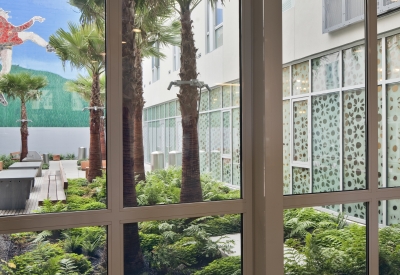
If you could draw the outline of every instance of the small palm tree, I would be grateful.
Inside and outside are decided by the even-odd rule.
[[[86,77],[79,74],[76,80],[70,81],[65,82],[65,90],[78,93],[81,97],[81,98],[87,102],[90,102],[92,81],[92,76],[90,75]],[[105,133],[105,129],[104,110],[99,110],[102,120],[101,118],[99,128],[100,134],[100,140],[101,152],[102,160],[106,160],[106,150]],[[100,77],[100,97],[101,107],[105,107],[106,97],[105,99],[106,93],[106,79],[104,73]]]
[[[99,107],[101,106],[100,87],[100,75],[104,73],[105,67],[104,56],[105,47],[104,34],[94,25],[87,24],[83,26],[72,23],[68,23],[68,31],[61,29],[57,30],[55,34],[50,36],[49,43],[55,50],[56,53],[63,63],[64,67],[68,61],[71,67],[79,69],[86,69],[92,77],[90,104],[90,165],[87,178],[89,182],[102,175],[101,164],[100,130],[101,113]]]
[[[24,159],[27,155],[28,151],[28,119],[26,107],[26,103],[32,100],[37,100],[41,94],[41,89],[47,86],[48,82],[46,77],[42,76],[35,76],[31,74],[22,72],[24,73],[13,74],[9,74],[3,75],[0,79],[0,91],[12,99],[20,99],[21,103],[20,131],[21,133],[21,151],[20,160]]]
[[[143,130],[142,119],[144,103],[143,92],[143,71],[142,62],[144,58],[153,56],[161,59],[167,57],[154,45],[166,46],[170,45],[177,46],[180,42],[179,36],[180,24],[177,20],[169,24],[168,23],[173,12],[173,9],[162,6],[146,7],[146,6],[136,10],[136,18],[134,26],[135,31],[139,33],[135,38],[134,52],[135,60],[135,65],[133,71],[134,78],[133,81],[133,103],[134,113],[133,117],[134,133],[134,162],[134,166],[135,182],[145,181],[144,157],[143,138]]]

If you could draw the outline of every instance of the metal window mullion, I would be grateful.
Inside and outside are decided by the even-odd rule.
[[[379,229],[379,223],[378,200],[377,196],[378,192],[378,119],[377,80],[377,4],[376,0],[365,0],[366,6],[365,10],[366,18],[365,23],[366,53],[366,79],[367,127],[367,173],[368,187],[371,194],[371,198],[369,202],[368,217],[368,274],[375,275],[379,275],[379,243],[378,239]]]

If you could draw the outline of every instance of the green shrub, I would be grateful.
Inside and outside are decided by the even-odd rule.
[[[43,163],[42,166],[42,170],[48,170],[49,168],[49,164]]]
[[[215,260],[201,270],[194,273],[194,275],[241,275],[241,260],[240,256],[231,256],[233,257],[228,257]]]
[[[145,234],[140,231],[139,233],[140,243],[141,248],[144,254],[145,253],[149,253],[153,250],[155,246],[159,245],[162,239],[162,238],[160,235],[156,234]]]
[[[95,210],[106,209],[107,207],[104,203],[98,202],[92,202],[87,204],[86,204],[82,206],[80,210]]]
[[[212,236],[219,236],[229,234],[241,233],[241,226],[242,220],[240,214],[234,214],[232,215],[216,216],[200,218],[192,222],[194,224],[199,224],[201,223],[206,225],[205,230]]]
[[[7,169],[14,163],[18,161],[16,161],[11,159],[11,157],[6,155],[0,155],[0,161],[4,162],[3,163],[3,169]]]

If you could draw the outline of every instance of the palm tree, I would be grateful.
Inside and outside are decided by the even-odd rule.
[[[153,56],[161,59],[167,57],[154,45],[159,45],[164,46],[171,45],[175,46],[179,45],[180,41],[178,36],[180,25],[178,21],[174,21],[169,24],[167,22],[172,15],[173,9],[162,6],[155,6],[151,8],[147,7],[143,7],[137,10],[134,28],[138,34],[135,38],[134,54],[135,58],[135,64],[133,72],[134,76],[133,93],[133,105],[134,113],[133,117],[134,133],[134,168],[135,182],[145,181],[144,157],[143,140],[143,130],[142,119],[144,103],[143,92],[143,69],[142,64],[143,58]]]
[[[28,152],[28,119],[26,107],[26,103],[32,100],[37,100],[41,94],[40,90],[45,87],[48,83],[47,78],[43,76],[35,76],[31,74],[22,72],[24,73],[13,74],[9,74],[3,75],[0,79],[0,90],[11,99],[20,99],[21,103],[21,120],[20,125],[21,139],[21,150],[20,161],[26,157]]]
[[[81,69],[86,69],[92,77],[92,81],[90,103],[90,152],[89,154],[90,164],[87,178],[89,182],[102,175],[101,164],[100,130],[101,114],[99,107],[101,107],[100,90],[100,75],[105,71],[105,65],[103,56],[105,49],[104,35],[93,25],[88,24],[83,26],[70,23],[68,25],[69,29],[68,32],[63,29],[57,30],[55,34],[50,36],[49,40],[49,44],[54,48],[56,53],[63,63],[64,68],[67,62],[74,68]]]
[[[90,102],[91,92],[92,80],[92,76],[90,75],[86,77],[79,74],[76,80],[70,81],[65,82],[65,90],[78,93],[86,102]],[[102,160],[106,160],[106,151],[105,132],[105,128],[104,111],[100,109],[99,111],[102,119],[101,118],[99,128],[100,134],[100,140],[101,152]],[[100,106],[103,107],[105,106],[106,79],[104,73],[100,77],[100,102],[101,102]]]
[[[198,202],[203,200],[200,179],[199,151],[197,126],[198,124],[198,113],[197,109],[199,97],[197,87],[186,85],[181,85],[179,93],[177,95],[180,107],[182,118],[183,141],[182,146],[182,185],[180,197],[180,203]],[[176,11],[180,16],[181,28],[181,65],[179,74],[181,81],[185,81],[196,80],[198,74],[197,69],[196,54],[197,50],[194,43],[193,24],[191,17],[193,11],[203,0],[163,0],[163,4],[168,4],[174,7]],[[223,0],[209,0],[213,6],[219,1],[224,2]]]

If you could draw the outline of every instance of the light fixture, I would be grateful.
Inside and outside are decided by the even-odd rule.
[[[126,41],[122,41],[122,44],[126,44]]]
[[[135,27],[132,31],[136,33],[140,33],[142,31],[140,29],[136,28]]]

